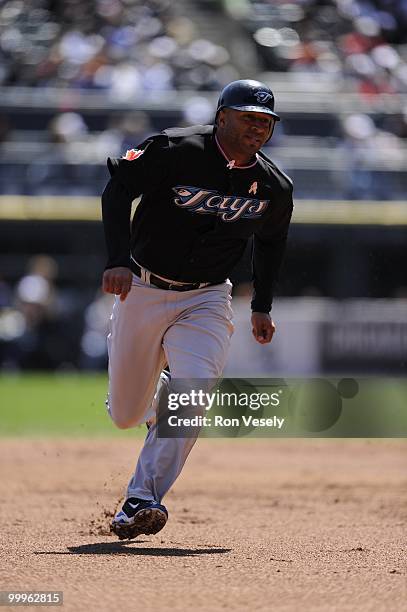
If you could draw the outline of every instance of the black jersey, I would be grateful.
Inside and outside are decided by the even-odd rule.
[[[260,312],[270,312],[274,286],[282,260],[292,211],[292,182],[261,152],[245,167],[234,167],[232,162],[226,159],[216,139],[213,126],[195,126],[188,128],[172,128],[148,139],[121,159],[107,159],[111,178],[102,196],[104,226],[109,259],[106,268],[121,266],[130,267],[130,257],[151,271],[172,280],[188,282],[221,282],[227,278],[244,251],[249,237],[254,236],[252,257],[254,292],[251,309]],[[130,229],[129,222],[132,200],[141,195],[141,200],[136,209]]]

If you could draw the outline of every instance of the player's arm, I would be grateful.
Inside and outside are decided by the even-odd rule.
[[[119,295],[122,301],[126,298],[131,288],[132,278],[132,273],[129,267],[130,261],[130,231],[131,197],[123,186],[112,178],[108,183],[102,195],[102,213],[106,245],[108,254],[108,261],[103,276],[102,287],[105,292]]]
[[[132,273],[129,267],[130,261],[130,219],[132,198],[125,186],[113,176],[107,184],[102,196],[102,214],[108,258],[106,268],[103,274],[103,290],[108,293],[119,295],[121,300],[125,299],[131,288],[132,278]]]
[[[132,285],[132,273],[130,267],[130,226],[131,204],[134,199],[159,182],[164,175],[165,169],[162,152],[163,146],[169,142],[167,138],[160,135],[146,140],[139,149],[128,151],[125,157],[118,159],[109,158],[107,164],[111,177],[102,195],[102,214],[108,259],[103,276],[103,290],[120,296],[122,301],[127,297]]]
[[[275,325],[271,318],[270,313],[272,307],[273,295],[285,251],[289,226],[293,208],[291,186],[283,196],[278,206],[273,206],[273,211],[266,223],[254,236],[252,256],[253,280],[252,315],[251,319],[253,335],[258,342],[262,344],[270,342],[275,331]]]

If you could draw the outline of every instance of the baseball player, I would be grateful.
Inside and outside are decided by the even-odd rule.
[[[276,329],[270,315],[274,287],[282,259],[292,212],[292,183],[260,149],[270,139],[279,116],[274,112],[274,95],[266,85],[254,80],[237,80],[226,86],[219,97],[214,125],[170,129],[151,137],[119,159],[108,159],[110,178],[102,197],[103,220],[109,261],[103,274],[103,290],[116,295],[108,334],[109,373],[108,412],[118,428],[129,428],[150,420],[163,394],[174,390],[179,379],[218,379],[223,371],[233,330],[229,274],[242,255],[249,239],[253,237],[253,291],[251,324],[255,340],[262,344],[270,342]],[[111,529],[121,539],[156,533],[164,527],[168,517],[162,498],[176,480],[195,441],[194,437],[178,438],[157,437],[157,425],[153,423],[149,430],[134,473],[127,488],[125,504],[113,519]],[[141,194],[141,198],[130,226],[131,202]],[[168,363],[171,377],[162,372]]]

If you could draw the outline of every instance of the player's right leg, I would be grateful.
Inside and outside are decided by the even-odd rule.
[[[145,284],[134,276],[132,288],[124,302],[116,298],[110,322],[110,332],[108,338],[109,364],[109,381],[108,410],[115,424],[121,428],[132,427],[154,417],[154,413],[165,378],[160,379],[160,375],[166,360],[162,345],[162,339],[169,323],[166,307],[165,292]],[[165,507],[155,500],[153,489],[144,491],[142,496],[137,498],[128,494],[121,510],[117,512],[111,524],[111,530],[121,539],[134,537],[140,534],[153,534],[161,530],[167,521],[168,513]]]
[[[108,336],[109,374],[108,411],[115,424],[123,429],[135,426],[145,422],[155,393],[160,374],[165,364],[165,357],[162,345],[162,338],[168,325],[165,303],[158,298],[162,291],[146,285],[134,276],[132,289],[123,302],[116,296],[110,323],[110,332]]]

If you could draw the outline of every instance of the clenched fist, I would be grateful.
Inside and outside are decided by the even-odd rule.
[[[103,277],[103,292],[120,295],[120,300],[124,301],[131,289],[132,283],[132,271],[126,267],[116,267],[105,270]]]
[[[263,344],[271,342],[273,336],[276,328],[269,314],[257,312],[253,312],[251,319],[252,327],[252,331],[253,335],[257,342]]]

